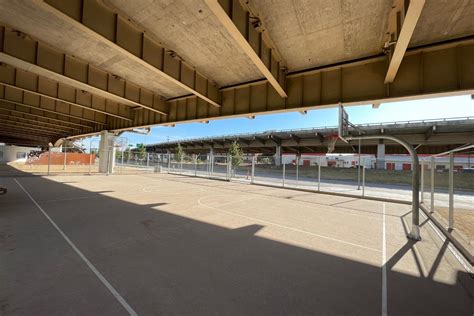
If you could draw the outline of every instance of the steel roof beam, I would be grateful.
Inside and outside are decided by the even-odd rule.
[[[28,107],[24,107],[25,111],[26,110],[30,112],[20,111],[18,109],[14,108],[5,107],[0,102],[0,111],[14,113],[26,115],[58,122],[58,123],[62,123],[90,129],[94,129],[96,127],[89,125],[88,125],[81,123],[76,123],[68,121],[65,121],[57,118],[57,114],[55,119],[44,115],[35,114],[31,112],[32,109]],[[45,112],[40,109],[37,111],[43,113]],[[21,108],[23,107],[20,105],[15,105],[17,106]],[[78,131],[80,129],[74,128]]]
[[[427,129],[427,130],[424,135],[424,137],[425,141],[429,140],[433,135],[434,134],[436,133],[437,127],[438,126],[434,125]]]
[[[267,137],[275,143],[275,144],[280,146],[281,144],[282,139],[279,137],[275,135],[270,135]]]
[[[101,70],[77,58],[65,54],[31,38],[26,34],[0,25],[0,61],[15,68],[35,74],[39,76],[74,88],[122,105],[133,107],[140,107],[164,115],[168,115],[164,110],[164,99],[119,77]]]
[[[266,140],[263,138],[256,136],[255,137],[254,135],[253,140],[255,140],[259,142],[263,145],[267,144],[266,143]]]
[[[0,129],[0,135],[12,136],[18,138],[32,140],[44,141],[48,142],[52,140],[54,137],[49,135],[36,135],[19,131],[15,131],[7,130]]]
[[[70,114],[60,112],[60,111],[48,109],[40,106],[42,105],[37,106],[28,104],[11,100],[6,99],[4,98],[0,98],[0,101],[7,103],[24,107],[26,107],[43,111],[72,118],[81,120],[86,122],[90,122],[97,125],[101,126],[105,126],[107,124],[100,122],[94,121],[94,120]]]
[[[8,136],[7,137],[3,136],[3,138],[0,134],[0,141],[5,143],[9,145],[25,146],[30,147],[36,147],[41,145],[38,145],[38,142],[34,141],[17,138]]]
[[[389,16],[389,40],[385,46],[389,48],[389,54],[390,62],[385,79],[385,84],[390,83],[394,81],[411,39],[425,3],[425,0],[410,0],[407,9],[405,6],[406,1],[400,0],[394,0],[394,7]]]
[[[119,103],[137,107],[142,107],[148,110],[166,115],[168,114],[148,106],[143,105],[137,102],[129,100],[119,96],[80,81],[42,67],[7,54],[0,52],[0,62],[3,62],[17,68],[30,72],[57,82],[60,82],[64,84],[99,96],[113,101]]]
[[[281,98],[287,98],[288,96],[285,90],[285,72],[283,67],[281,67],[281,62],[277,60],[275,55],[262,38],[262,33],[257,31],[249,19],[249,12],[242,6],[238,0],[204,0],[209,8],[228,32],[230,36],[233,40],[250,59],[253,63],[273,87]]]
[[[289,134],[290,138],[294,139],[297,144],[299,144],[301,140],[301,138],[294,134],[290,134],[290,136]]]
[[[315,135],[317,137],[321,144],[324,142],[324,135],[320,133],[316,132]]]
[[[80,1],[81,5],[79,7],[81,12],[71,12],[70,7],[67,2],[61,1],[54,1],[46,2],[42,0],[35,0],[38,5],[42,8],[53,14],[61,21],[70,26],[78,28],[90,37],[111,49],[121,58],[125,58],[130,59],[172,83],[214,106],[220,107],[218,100],[219,98],[218,87],[178,58],[174,58],[174,52],[166,52],[164,48],[150,38],[145,32],[137,31],[136,28],[131,27],[127,21],[127,17],[123,17],[103,6],[96,1]],[[105,18],[101,20],[102,25],[101,29],[113,29],[114,37],[109,37],[88,22],[92,19],[101,18],[101,14],[107,16],[113,15],[114,19],[109,19]],[[131,41],[138,41],[140,47],[139,52],[126,44]],[[160,62],[155,61],[158,54],[162,55]],[[197,85],[205,85],[204,91]],[[122,40],[121,33],[124,33]],[[87,6],[92,6],[88,10]]]
[[[52,100],[57,102],[61,102],[66,104],[84,109],[89,110],[118,118],[123,120],[130,121],[134,121],[129,117],[123,116],[110,112],[94,108],[95,107],[79,104],[77,103],[77,90],[74,90],[75,94],[74,98],[76,101],[74,102],[69,101],[62,98],[55,97],[51,96],[28,89],[6,83],[0,82],[0,85],[10,88],[22,91],[24,93],[30,93],[39,96],[40,98],[44,98]],[[107,104],[104,106],[107,107]]]
[[[27,118],[0,113],[0,118],[6,119],[7,120],[11,122],[25,123],[28,124],[40,125],[46,127],[46,128],[50,128],[58,130],[69,131],[71,132],[76,130],[80,132],[82,130],[80,129],[63,125],[55,124],[38,120],[29,119]]]
[[[36,130],[41,130],[46,132],[57,133],[63,133],[69,135],[73,133],[70,131],[54,128],[44,126],[30,123],[24,123],[16,121],[0,118],[0,121],[1,125],[5,126],[20,127],[27,129]]]
[[[250,145],[250,141],[248,140],[246,140],[242,138],[237,138],[237,141],[247,145],[248,146]]]
[[[32,135],[53,136],[59,135],[63,136],[62,132],[47,131],[40,128],[17,126],[10,124],[9,125],[5,124],[1,124],[0,129],[14,132],[17,131],[23,133],[31,133]]]
[[[4,116],[5,115],[0,114],[0,122],[4,122],[4,124],[9,125],[23,126],[27,128],[32,127],[40,128],[41,129],[46,131],[57,132],[58,132],[70,135],[74,134],[73,130],[65,128],[48,126],[41,124],[29,122],[24,122],[12,119]]]

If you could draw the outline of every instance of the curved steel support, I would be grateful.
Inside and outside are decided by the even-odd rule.
[[[350,136],[345,138],[346,141],[357,140],[380,139],[384,139],[391,140],[398,143],[404,147],[409,153],[411,155],[413,167],[412,172],[412,224],[411,231],[408,235],[408,238],[415,240],[421,240],[419,222],[419,211],[420,205],[419,198],[420,176],[419,160],[416,152],[412,145],[400,138],[394,136],[386,135],[375,135],[373,136],[360,136],[354,137]]]

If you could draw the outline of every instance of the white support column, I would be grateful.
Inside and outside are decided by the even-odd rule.
[[[282,162],[282,156],[281,149],[281,145],[277,145],[276,148],[276,152],[274,157],[275,159],[275,164],[276,166],[280,166]]]
[[[115,165],[115,155],[114,138],[112,133],[109,133],[105,130],[101,132],[100,136],[99,149],[99,173],[113,173]]]
[[[376,166],[377,169],[385,169],[385,144],[381,141],[377,146]]]

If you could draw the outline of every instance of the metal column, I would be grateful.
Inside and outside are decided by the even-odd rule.
[[[253,185],[254,182],[255,168],[255,162],[256,158],[255,153],[252,157],[252,162],[251,173],[251,177],[250,181]]]
[[[416,151],[411,144],[400,138],[394,136],[386,135],[375,135],[373,136],[368,136],[348,137],[345,139],[349,141],[351,140],[380,139],[384,139],[391,140],[400,144],[409,152],[412,159],[413,170],[412,171],[412,224],[411,231],[408,235],[408,238],[415,240],[421,240],[420,234],[419,217],[419,209],[420,205],[419,200],[420,173],[419,164],[419,160]]]
[[[449,155],[449,204],[448,225],[448,229],[453,229],[454,227],[454,154],[451,152]]]
[[[430,200],[431,198],[430,205],[430,211],[433,212],[434,210],[434,195],[435,169],[435,158],[433,157],[431,157],[431,165],[430,176],[431,180],[430,187]]]
[[[361,168],[361,141],[359,138],[358,143],[358,186],[357,190],[360,190],[360,184]]]

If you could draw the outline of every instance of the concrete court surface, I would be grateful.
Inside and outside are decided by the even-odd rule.
[[[8,187],[9,192],[0,199],[0,315],[159,315],[163,314],[196,315],[473,315],[472,277],[454,256],[451,249],[422,217],[422,242],[409,242],[405,236],[410,220],[410,206],[198,178],[161,174],[142,175],[23,177],[0,177],[0,186]]]

